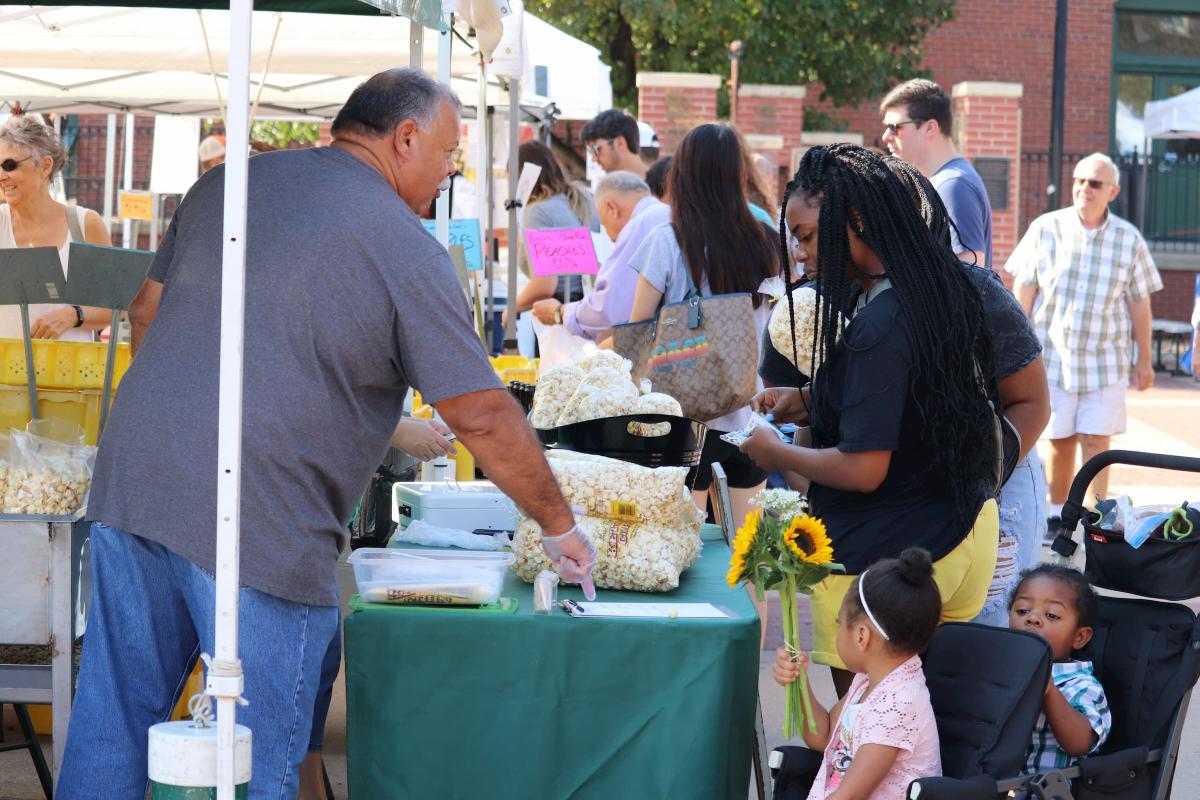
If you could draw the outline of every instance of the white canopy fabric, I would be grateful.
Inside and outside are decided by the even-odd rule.
[[[223,67],[228,58],[229,18],[228,11],[78,6],[48,7],[0,5],[0,104],[19,102],[27,111],[69,113],[124,112],[218,116],[228,92]],[[409,21],[398,16],[340,16],[284,12],[254,12],[251,101],[257,96],[264,69],[268,69],[257,117],[331,119],[354,87],[376,71],[408,64]],[[527,48],[523,66],[523,102],[535,103],[535,66],[548,64],[559,108],[574,118],[589,118],[612,104],[607,67],[600,62],[599,51],[526,13],[523,28]],[[457,41],[451,66],[452,84],[468,106],[476,105],[477,57]],[[426,32],[425,70],[436,74],[436,47],[430,46],[431,32]],[[522,39],[505,37],[495,59],[510,58]],[[508,102],[498,85],[489,91],[489,102]],[[209,64],[217,66],[216,82]]]
[[[1144,136],[1148,139],[1177,139],[1200,138],[1200,87],[1166,100],[1148,102],[1145,107],[1144,122]]]

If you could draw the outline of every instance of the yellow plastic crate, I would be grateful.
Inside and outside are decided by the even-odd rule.
[[[82,389],[102,389],[108,348],[107,343],[76,342],[38,339],[33,342],[36,383],[39,388]],[[0,383],[15,386],[25,386],[27,382],[24,343],[22,339],[0,339]],[[129,366],[131,358],[128,344],[118,344],[114,369],[114,388]]]
[[[99,427],[100,390],[45,389],[39,388],[37,393],[39,412],[42,417],[57,417],[77,424],[84,430],[86,443],[93,445],[97,443]],[[23,429],[29,420],[29,391],[25,387],[0,385],[0,430],[5,431],[11,428]]]

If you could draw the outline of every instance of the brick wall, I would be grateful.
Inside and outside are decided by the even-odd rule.
[[[946,89],[962,81],[986,81],[1022,83],[1026,90],[1022,103],[1024,126],[1023,148],[1030,151],[1048,150],[1053,67],[1054,3],[1044,0],[1012,0],[1002,3],[991,0],[957,0],[955,20],[932,32],[925,40],[923,65],[933,73],[933,79]],[[1066,152],[1107,151],[1109,143],[1114,0],[1073,0],[1069,3],[1067,71],[1064,143]],[[855,109],[836,109],[820,99],[821,87],[813,84],[808,97],[809,106],[847,120],[852,131],[865,133],[865,142],[878,146],[881,132],[877,97]]]
[[[105,158],[107,143],[107,116],[99,114],[76,115],[78,134],[71,151],[67,177],[78,179],[78,189],[68,184],[68,191],[72,199],[86,207],[103,212],[103,189]],[[153,116],[136,116],[135,120],[133,185],[135,189],[147,189],[149,185],[151,157],[153,148],[154,120]],[[118,188],[123,185],[125,145],[124,140],[124,115],[118,115],[115,150],[115,184]]]
[[[718,75],[680,73],[638,73],[637,80],[639,99],[638,118],[652,126],[659,137],[661,155],[670,155],[691,128],[716,119],[717,90],[722,80]]]
[[[1164,286],[1163,290],[1152,295],[1152,311],[1154,319],[1171,320],[1189,322],[1193,311],[1196,281],[1200,272],[1193,270],[1183,270],[1161,269],[1160,272]]]
[[[1020,159],[1022,135],[1022,86],[1018,84],[966,82],[955,85],[951,90],[955,122],[954,132],[960,152],[969,159],[984,158],[1000,158],[1008,161],[1008,200],[1006,209],[993,208],[992,224],[993,238],[993,264],[998,267],[1003,265],[1019,240]]]

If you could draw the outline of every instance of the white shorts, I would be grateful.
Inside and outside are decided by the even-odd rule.
[[[1116,384],[1096,390],[1083,392],[1067,391],[1051,383],[1050,388],[1051,417],[1044,436],[1051,439],[1064,439],[1078,434],[1102,436],[1110,436],[1123,433],[1126,427],[1126,407],[1125,398],[1127,389],[1125,383]]]

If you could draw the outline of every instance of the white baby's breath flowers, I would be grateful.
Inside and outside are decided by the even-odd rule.
[[[807,513],[808,507],[808,500],[798,492],[786,489],[765,489],[758,492],[752,500],[752,504],[760,508],[765,512],[773,513],[782,520],[787,520],[793,517]]]

